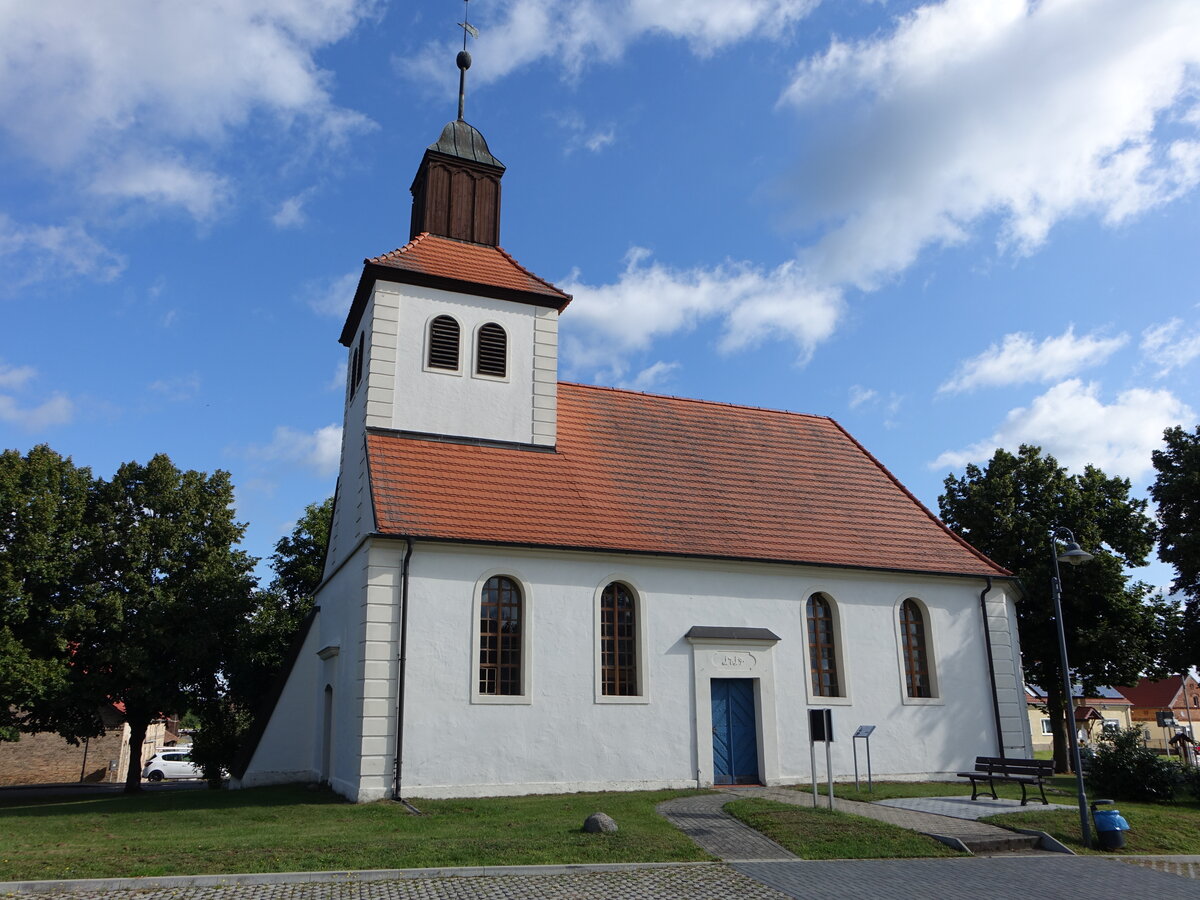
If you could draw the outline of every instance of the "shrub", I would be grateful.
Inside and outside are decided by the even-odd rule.
[[[1143,745],[1141,728],[1135,727],[1105,735],[1096,747],[1085,775],[1092,793],[1115,799],[1170,802],[1183,781],[1182,769],[1173,761],[1158,755]]]

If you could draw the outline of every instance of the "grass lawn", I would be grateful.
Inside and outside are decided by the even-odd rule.
[[[348,804],[329,792],[285,786],[241,791],[185,791],[5,802],[0,793],[0,880],[48,879],[447,866],[709,860],[709,856],[653,810],[660,801],[695,792],[675,791],[559,795],[468,800],[414,801],[425,815],[413,816],[396,803]],[[617,820],[620,831],[609,835],[587,835],[580,830],[585,817],[602,810]]]
[[[1130,823],[1131,830],[1125,833],[1126,849],[1119,853],[1142,854],[1200,854],[1200,802],[1184,799],[1171,805],[1119,801],[1114,805]],[[1098,850],[1086,850],[1082,847],[1074,775],[1059,775],[1047,781],[1046,794],[1051,803],[1070,805],[1072,810],[1045,811],[1039,801],[1030,801],[1027,812],[998,815],[982,820],[993,824],[1035,829],[1046,832],[1077,852],[1106,852]],[[875,782],[873,793],[867,793],[864,781],[861,791],[855,791],[853,784],[834,784],[835,796],[847,799],[868,801],[908,797],[970,795],[970,785],[964,782]],[[1020,800],[1020,787],[1015,785],[997,785],[997,795]],[[1089,789],[1089,802],[1095,798]]]
[[[958,856],[965,855],[931,838],[896,826],[826,808],[799,807],[756,798],[734,800],[725,806],[725,810],[804,859],[860,859]]]

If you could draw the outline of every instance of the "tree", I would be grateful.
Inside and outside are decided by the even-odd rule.
[[[159,715],[184,709],[195,696],[209,688],[220,672],[251,608],[254,559],[234,548],[245,528],[234,520],[232,486],[227,472],[179,471],[167,456],[158,454],[145,465],[124,463],[110,481],[97,481],[93,487],[91,519],[97,534],[87,555],[90,581],[87,600],[91,615],[76,637],[65,702],[49,710],[47,718],[59,718],[64,707],[93,708],[103,702],[118,702],[124,706],[132,747],[141,747],[149,723]],[[140,791],[140,761],[134,752],[126,775],[126,791]]]
[[[1164,432],[1165,449],[1153,451],[1152,459],[1157,476],[1149,491],[1157,507],[1160,528],[1159,555],[1161,560],[1173,566],[1176,574],[1173,589],[1185,597],[1183,638],[1171,654],[1171,667],[1176,674],[1200,663],[1200,425],[1190,434],[1178,425]]]
[[[279,674],[291,644],[313,605],[313,596],[322,579],[327,545],[332,521],[333,497],[309,506],[290,534],[278,540],[271,562],[275,575],[268,589],[255,592],[253,611],[248,615],[231,646],[220,678],[211,681],[192,709],[202,722],[193,742],[193,757],[204,769],[211,783],[217,779],[221,769],[230,767],[252,724],[256,704],[269,690]]]
[[[33,705],[62,690],[66,680],[70,653],[68,637],[84,615],[80,585],[80,549],[89,541],[85,519],[92,477],[89,469],[77,467],[45,445],[36,446],[23,457],[14,449],[0,453],[0,699],[0,740],[17,740],[19,727]],[[87,737],[99,727],[94,707],[73,718],[65,731]]]
[[[939,503],[941,517],[951,529],[1020,578],[1025,595],[1017,604],[1024,667],[1028,677],[1046,691],[1057,771],[1067,771],[1066,714],[1071,699],[1063,696],[1061,667],[1050,588],[1051,566],[1050,532],[1054,526],[1070,527],[1080,545],[1096,555],[1090,563],[1078,567],[1062,566],[1064,628],[1074,677],[1087,690],[1101,684],[1131,684],[1145,670],[1157,666],[1170,608],[1144,584],[1129,582],[1124,569],[1144,565],[1154,542],[1154,523],[1145,515],[1146,501],[1129,497],[1130,483],[1089,466],[1079,475],[1072,475],[1037,447],[1022,446],[1016,455],[999,448],[984,470],[970,464],[962,477],[947,476]]]

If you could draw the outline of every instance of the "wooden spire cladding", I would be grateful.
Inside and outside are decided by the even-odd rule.
[[[501,178],[506,168],[490,152],[482,135],[472,126],[460,119],[446,125],[439,140],[427,148],[411,188],[413,200],[410,240],[423,232],[462,241],[494,246],[499,244]]]

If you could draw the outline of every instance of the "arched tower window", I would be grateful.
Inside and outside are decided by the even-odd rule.
[[[841,696],[837,663],[835,628],[833,614],[829,601],[819,594],[814,594],[809,599],[806,606],[812,691],[814,696],[829,697]]]
[[[606,586],[601,596],[600,613],[600,645],[602,694],[608,696],[635,696],[639,695],[637,648],[637,614],[635,598],[627,586],[619,582],[613,582]]]
[[[439,315],[430,322],[427,355],[427,367],[432,368],[457,371],[459,367],[460,325],[453,317],[446,315]]]
[[[507,368],[507,338],[505,330],[498,324],[490,322],[480,327],[477,333],[477,340],[475,370],[475,374],[496,377],[505,377]]]
[[[925,621],[920,607],[914,599],[906,599],[900,606],[900,626],[907,696],[917,698],[932,698],[932,687],[930,677]]]
[[[513,579],[503,576],[492,576],[483,587],[480,607],[479,648],[479,694],[484,695],[522,695],[522,666],[523,608],[520,588]]]

